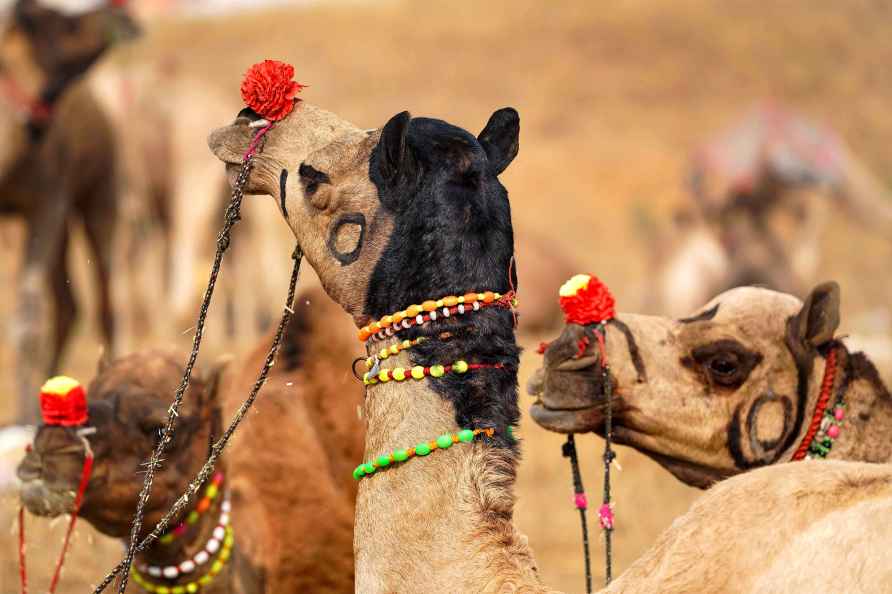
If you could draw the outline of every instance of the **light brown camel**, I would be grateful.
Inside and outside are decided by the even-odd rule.
[[[106,345],[112,346],[114,323],[109,283],[112,236],[116,218],[114,146],[108,122],[87,90],[75,82],[116,38],[135,34],[134,24],[116,8],[104,8],[77,16],[67,16],[42,6],[37,0],[19,0],[0,32],[0,100],[5,106],[0,112],[0,128],[5,140],[0,152],[0,215],[22,217],[26,225],[26,242],[18,287],[18,306],[14,326],[19,361],[18,368],[19,421],[35,421],[34,396],[37,376],[57,369],[77,314],[77,304],[69,283],[67,260],[70,222],[82,222],[95,260],[101,328]],[[47,318],[50,302],[54,307],[52,348],[42,348],[43,320]]]
[[[412,303],[422,303],[421,310],[436,313],[441,306],[422,302],[469,291],[508,291],[504,272],[513,250],[507,194],[496,178],[517,153],[518,119],[513,109],[496,111],[479,138],[441,121],[398,114],[379,132],[352,131],[306,159],[298,169],[299,176],[275,175],[283,157],[258,157],[265,173],[252,180],[251,191],[273,195],[327,292],[351,315],[365,337],[372,333],[369,353],[407,339],[425,339],[381,362],[385,379],[367,390],[364,415],[368,424],[365,459],[371,461],[353,472],[361,481],[357,503],[355,537],[357,592],[543,592],[530,548],[512,524],[514,471],[518,446],[508,427],[517,420],[516,381],[517,354],[511,313],[493,305],[475,313],[454,311],[414,325],[408,308],[394,339],[387,339],[395,318],[381,318]],[[776,497],[789,505],[787,540],[777,542],[779,550],[808,529],[800,519],[820,511],[791,509],[798,503],[809,505],[808,488],[829,485],[827,478],[800,472],[794,490]],[[249,139],[242,124],[216,130],[209,139],[212,150],[227,164],[243,151]],[[270,132],[271,145],[284,152],[303,124],[288,117]],[[675,562],[672,569],[704,577],[713,567],[701,549],[694,567]],[[808,584],[813,559],[794,555],[787,567]],[[492,429],[492,435],[462,444],[457,432],[463,428]],[[871,470],[849,464],[839,482],[851,486]],[[747,531],[764,536],[778,528],[765,513]],[[841,580],[854,579],[862,565],[845,559],[837,570]],[[611,591],[639,592],[663,591],[620,579]],[[460,373],[462,365],[436,371],[436,365],[460,359],[485,366]],[[400,380],[402,370],[424,365],[433,377]],[[746,571],[751,579],[754,569],[744,562],[726,565],[731,577]],[[773,467],[742,478],[760,490],[759,477]],[[655,557],[679,556],[679,550],[664,545]],[[399,450],[412,446],[417,458],[403,462]],[[712,501],[728,515],[727,502],[734,495]],[[856,496],[867,499],[877,492],[856,488]],[[748,561],[766,550],[754,545]],[[456,435],[440,444],[430,438]],[[746,484],[734,492],[747,497]],[[699,525],[704,530],[717,527],[712,522]],[[367,326],[374,317],[385,325]],[[687,551],[701,543],[687,540]]]
[[[838,427],[827,458],[871,462],[892,462],[892,398],[873,365],[863,353],[850,353],[835,335],[839,322],[839,288],[834,282],[817,286],[803,304],[795,297],[765,289],[746,287],[733,289],[716,297],[692,316],[680,320],[621,313],[607,327],[607,354],[614,385],[614,439],[648,454],[684,482],[704,488],[715,481],[752,468],[790,460],[805,440],[817,410],[818,420]],[[568,323],[562,335],[545,352],[544,366],[530,381],[529,392],[540,399],[530,408],[534,419],[548,429],[561,432],[603,432],[604,395],[598,350],[586,327]],[[833,359],[833,383],[823,416],[818,405],[831,351]],[[834,413],[838,403],[844,403],[841,422],[821,419]],[[816,442],[833,437],[821,435]],[[589,343],[580,343],[589,334]]]
[[[299,296],[279,357],[249,418],[219,465],[225,477],[220,491],[228,493],[235,546],[232,565],[203,592],[242,594],[276,594],[282,592],[353,592],[353,504],[357,487],[350,476],[355,460],[362,455],[363,427],[355,412],[362,400],[362,384],[340,372],[349,364],[354,334],[347,319],[331,320],[337,307],[318,290]],[[142,351],[102,367],[89,389],[90,423],[97,433],[87,436],[97,460],[81,514],[100,531],[114,537],[127,537],[142,476],[137,470],[156,442],[171,396],[183,373],[176,356],[156,351]],[[209,377],[194,377],[185,399],[172,449],[168,451],[149,504],[146,525],[148,531],[186,487],[206,457],[209,443],[222,433],[222,422],[239,406],[255,380],[273,338],[270,333],[240,363],[219,363]],[[81,470],[83,448],[73,430],[56,427],[40,427],[33,448],[19,467],[23,500],[31,512],[54,517],[70,509]],[[191,557],[205,544],[220,517],[221,494],[201,517],[201,522],[170,544],[159,543],[137,558],[136,567],[177,564]],[[141,576],[148,581],[171,588],[192,581],[203,572],[197,571],[174,580]],[[128,591],[142,591],[132,580]],[[201,506],[200,495],[190,509]]]

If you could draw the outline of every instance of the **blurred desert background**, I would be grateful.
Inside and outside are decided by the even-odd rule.
[[[240,108],[239,83],[248,66],[267,57],[294,63],[297,81],[309,85],[300,96],[365,127],[379,127],[400,110],[440,118],[478,133],[494,109],[513,105],[521,115],[520,155],[501,177],[510,193],[518,245],[529,235],[544,237],[541,255],[547,260],[551,251],[606,280],[623,311],[646,309],[653,279],[648,268],[656,228],[668,229],[674,209],[690,201],[684,179],[687,162],[697,146],[759,101],[775,100],[831,127],[883,184],[892,184],[892,119],[887,115],[892,99],[890,3],[873,1],[780,3],[624,0],[610,3],[458,0],[453,2],[316,2],[224,11],[146,11],[144,36],[109,52],[107,61],[135,65],[167,64],[190,86],[170,86],[171,100],[224,105],[231,120]],[[544,582],[569,592],[583,591],[581,541],[568,464],[560,455],[561,436],[544,432],[525,416],[520,430],[524,454],[519,468],[517,522],[535,550]],[[818,281],[836,279],[843,292],[842,333],[890,336],[892,240],[862,230],[833,210],[821,239]],[[614,477],[617,526],[614,536],[615,574],[627,567],[698,495],[647,458],[621,447]],[[15,302],[22,229],[13,219],[3,219],[0,232],[0,395],[0,422],[12,420],[15,357],[8,324]],[[287,282],[292,237],[271,199],[248,198],[243,226],[257,225],[253,237],[263,236],[262,258],[253,260],[271,286],[269,310],[277,317]],[[82,304],[73,342],[62,365],[64,373],[88,381],[100,353],[91,274],[80,236],[76,234],[71,273]],[[84,592],[120,559],[121,545],[80,523],[59,591]],[[124,338],[126,348],[175,344],[185,356],[191,341],[190,322],[166,313],[164,291],[160,283],[148,287],[153,313],[166,321]],[[29,518],[31,579],[35,592],[49,579],[51,563],[61,543],[65,523]],[[14,591],[17,581],[14,491],[7,491],[0,506],[0,591]],[[227,336],[222,318],[223,299],[218,294],[201,361],[225,352],[243,353],[256,346],[259,334]],[[199,121],[186,112],[175,129],[189,132],[191,158],[213,172],[220,168],[202,140],[211,127],[228,121]],[[590,501],[600,495],[602,439],[580,435],[577,441]],[[530,402],[523,385],[538,365],[536,345],[557,335],[558,330],[522,334],[521,403],[525,412]],[[206,280],[219,216],[212,216],[204,227],[192,229],[205,252],[194,269],[196,293]],[[199,184],[179,211],[201,210],[219,197]],[[603,542],[591,512],[595,584],[603,580]],[[557,288],[520,277],[521,312],[525,294],[552,294],[557,309]],[[254,292],[252,284],[235,282],[234,298]],[[130,302],[116,284],[118,308],[127,308]],[[318,283],[305,265],[302,286]],[[361,349],[344,355],[344,372]],[[243,432],[265,419],[252,415]]]

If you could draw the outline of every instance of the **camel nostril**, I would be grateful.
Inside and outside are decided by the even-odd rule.
[[[42,464],[36,456],[29,455],[18,467],[16,473],[19,480],[23,482],[29,482],[42,478]]]

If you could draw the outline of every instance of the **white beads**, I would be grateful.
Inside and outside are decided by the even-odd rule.
[[[231,510],[231,505],[229,500],[225,499],[221,506],[221,509],[224,514],[228,514]]]
[[[225,535],[225,531],[224,527],[221,525],[215,528],[213,532],[213,537],[218,540],[223,540],[223,539]]]
[[[480,307],[480,303],[479,301],[475,301],[473,304],[473,307],[474,311],[479,311]]]
[[[210,556],[206,551],[202,550],[195,555],[193,559],[197,565],[203,565],[209,560]]]
[[[424,319],[422,315],[423,314],[418,314],[415,319],[416,320],[416,324],[420,325],[424,324]]]
[[[445,307],[444,307],[442,311],[443,316],[446,318],[447,318],[451,315],[450,314],[449,308]]]
[[[457,306],[457,310],[459,314],[464,314],[465,312],[465,307],[462,303]]]
[[[169,579],[176,579],[179,575],[179,569],[174,566],[168,566],[163,568],[162,574],[164,578]]]
[[[211,538],[206,544],[205,549],[208,553],[212,554],[216,553],[219,549],[220,545],[220,540],[215,538]]]
[[[195,562],[192,560],[188,560],[181,563],[179,567],[180,572],[185,574],[190,573],[195,570],[196,566]]]
[[[150,576],[155,577],[161,577],[162,573],[162,571],[160,567],[154,566],[150,566],[147,568],[147,572]]]
[[[429,313],[429,317],[431,321],[435,321],[437,319],[437,315],[436,311],[432,311]]]

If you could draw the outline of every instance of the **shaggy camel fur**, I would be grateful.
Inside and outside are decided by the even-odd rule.
[[[67,260],[70,222],[82,221],[95,263],[102,334],[107,346],[112,346],[114,327],[109,281],[113,231],[116,218],[115,183],[116,160],[109,123],[86,88],[72,85],[107,48],[114,36],[133,35],[135,25],[117,9],[105,8],[72,18],[43,7],[34,0],[19,0],[0,37],[1,84],[0,100],[7,106],[0,113],[0,130],[4,135],[4,145],[0,152],[0,215],[23,217],[27,230],[14,327],[19,358],[18,368],[19,421],[36,421],[34,398],[37,376],[57,369],[77,314],[77,305],[69,281]],[[42,328],[50,300],[54,306],[55,321],[49,356],[42,355]],[[48,300],[44,284],[48,280],[51,293]]]
[[[362,385],[339,371],[349,364],[353,334],[346,319],[331,320],[338,308],[319,291],[300,295],[283,346],[252,414],[221,462],[232,507],[231,517],[237,550],[231,570],[213,582],[210,592],[236,594],[276,594],[282,592],[353,592],[353,504],[357,488],[350,475],[355,460],[362,455],[363,429],[355,411],[362,401]],[[127,537],[137,493],[142,483],[138,469],[157,439],[157,429],[163,425],[170,398],[183,372],[170,354],[148,351],[125,357],[101,369],[89,390],[90,423],[98,432],[88,437],[97,459],[81,515],[103,533],[116,537]],[[177,432],[150,502],[146,525],[149,530],[185,488],[206,457],[209,442],[222,434],[221,420],[240,405],[255,380],[273,337],[269,334],[241,363],[219,364],[207,380],[196,376],[184,401]],[[33,448],[19,468],[23,499],[32,513],[55,516],[70,508],[80,472],[82,446],[71,430],[41,426]],[[204,544],[220,513],[214,508],[202,516],[209,520],[191,534],[194,538],[169,545],[158,544],[137,558],[137,565],[182,562]],[[171,587],[181,582],[154,579]]]
[[[870,462],[892,462],[892,397],[864,353],[850,353],[834,335],[839,323],[839,288],[834,282],[816,286],[804,303],[792,296],[760,288],[737,288],[717,296],[693,316],[679,320],[621,313],[607,328],[607,356],[615,389],[614,412],[614,439],[650,455],[682,481],[703,488],[720,479],[759,466],[789,461],[804,439],[818,403],[829,351],[835,351],[835,377],[828,408],[841,400],[846,406],[840,433],[828,458]],[[541,399],[530,408],[534,419],[547,429],[562,432],[603,432],[604,399],[598,351],[593,341],[579,348],[587,329],[571,323],[546,351],[544,365],[530,382],[529,392]]]

